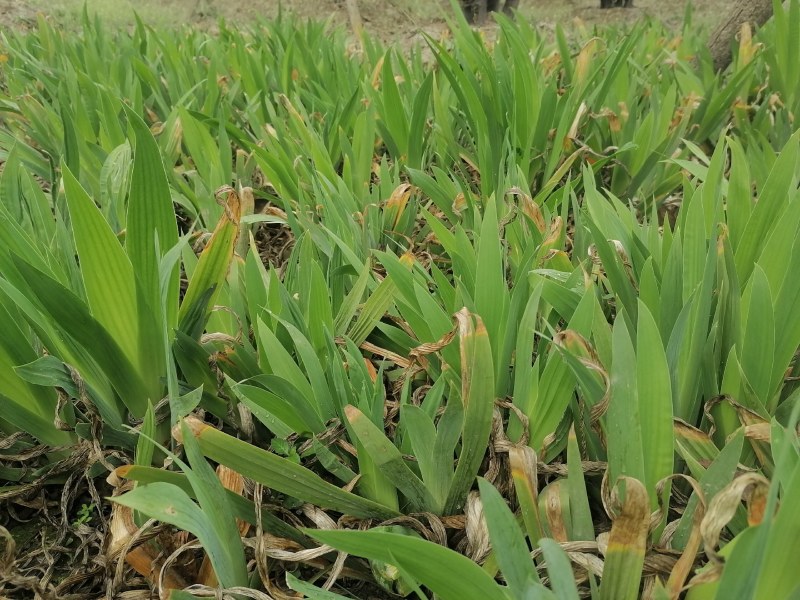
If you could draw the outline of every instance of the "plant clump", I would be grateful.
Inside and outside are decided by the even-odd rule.
[[[0,451],[0,596],[89,598],[153,590],[174,600],[219,593],[222,597],[675,598],[788,597],[796,588],[800,490],[799,404],[800,200],[800,47],[795,34],[800,2],[792,0],[755,36],[741,35],[730,72],[717,75],[690,20],[679,33],[645,21],[627,30],[599,29],[593,37],[541,35],[531,24],[497,14],[497,35],[489,43],[459,15],[446,38],[401,53],[363,35],[356,51],[341,30],[284,17],[243,31],[221,24],[218,33],[158,31],[138,22],[133,31],[112,33],[85,14],[81,36],[68,36],[42,19],[32,32],[3,34],[0,90]]]

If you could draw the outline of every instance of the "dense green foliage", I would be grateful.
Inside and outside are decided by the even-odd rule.
[[[715,74],[689,19],[680,35],[653,24],[550,39],[499,14],[496,39],[485,39],[461,19],[444,38],[401,52],[364,39],[355,45],[323,24],[282,19],[244,32],[222,25],[218,34],[157,32],[140,23],[130,34],[111,34],[86,17],[81,36],[66,35],[42,20],[32,33],[4,33],[0,87],[0,432],[11,441],[0,450],[3,498],[45,480],[70,449],[90,442],[109,452],[102,465],[136,487],[113,498],[116,518],[132,514],[133,529],[151,517],[192,533],[206,553],[203,566],[180,579],[228,588],[287,586],[312,598],[341,598],[316,586],[356,589],[453,598],[674,597],[688,585],[690,598],[788,597],[799,584],[789,565],[800,549],[797,353],[800,342],[800,138],[793,121],[800,112],[800,4],[795,0],[753,40],[744,32],[730,73]],[[35,467],[8,460],[39,444],[53,447]],[[160,553],[155,539],[142,547],[151,560]]]

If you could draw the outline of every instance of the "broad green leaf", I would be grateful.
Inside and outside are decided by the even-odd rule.
[[[514,404],[525,414],[529,414],[535,404],[538,391],[538,368],[530,364],[530,360],[526,361],[521,357],[532,357],[533,353],[542,287],[541,283],[534,288],[519,323],[515,351],[513,400]],[[518,441],[522,434],[522,424],[513,412],[509,417],[509,421],[507,435],[514,441]]]
[[[88,302],[92,315],[124,351],[129,361],[136,365],[139,361],[138,351],[139,337],[139,308],[137,304],[136,282],[132,265],[119,241],[94,203],[65,165],[63,169],[65,195],[69,206],[73,232]]]
[[[637,396],[639,407],[638,413],[641,436],[644,473],[644,480],[651,502],[651,509],[656,509],[658,502],[655,490],[656,484],[673,473],[674,453],[672,422],[672,397],[670,375],[664,347],[655,321],[645,305],[640,301],[637,336],[636,359]]]
[[[159,266],[162,255],[178,243],[178,233],[174,210],[166,175],[158,147],[150,131],[138,115],[123,105],[130,125],[135,136],[134,160],[128,202],[126,244],[129,257],[152,311],[156,312],[160,305]],[[176,325],[178,284],[178,271],[175,267],[168,280],[168,325],[171,329]],[[156,240],[160,249],[160,256],[157,252]]]
[[[56,445],[70,443],[70,437],[56,430],[53,426],[53,417],[46,417],[30,409],[24,402],[29,399],[22,394],[11,397],[0,392],[0,399],[4,408],[3,419],[14,426],[19,431],[23,431],[45,443]]]
[[[780,154],[771,171],[768,179],[761,190],[758,202],[754,206],[751,216],[742,235],[741,242],[736,252],[736,268],[741,282],[746,282],[752,272],[760,248],[765,244],[769,232],[775,225],[777,219],[791,197],[788,191],[791,186],[791,182],[795,177],[800,136],[800,132],[796,132]]]
[[[505,329],[505,323],[508,313],[509,295],[505,281],[505,267],[498,228],[497,213],[498,201],[492,198],[488,200],[483,218],[478,246],[478,258],[476,268],[476,288],[474,293],[475,309],[486,327],[493,352],[495,368],[495,378],[499,380],[499,369],[504,368],[499,359],[503,344],[502,334]]]
[[[284,438],[298,431],[310,429],[291,402],[259,387],[236,383],[230,380],[231,390],[238,400],[248,407],[255,417],[274,434]]]
[[[295,327],[287,321],[281,319],[281,324],[285,327],[293,342],[296,353],[302,363],[313,394],[314,400],[321,418],[327,421],[337,415],[336,408],[326,381],[323,364],[309,340]],[[327,328],[322,341],[330,334],[331,329]]]
[[[348,484],[352,482],[358,476],[345,462],[317,437],[312,438],[312,451],[323,467],[343,483]]]
[[[346,416],[362,446],[376,465],[383,473],[408,499],[414,512],[430,511],[435,512],[441,510],[424,484],[405,463],[402,454],[394,444],[359,410],[349,404],[345,409]]]
[[[310,600],[348,600],[348,597],[337,594],[323,589],[306,582],[300,580],[287,570],[286,575],[286,580],[288,587],[294,591],[298,592]]]
[[[540,582],[525,539],[513,514],[496,488],[484,479],[478,478],[480,495],[489,534],[496,559],[508,584],[509,592],[513,597],[522,598],[528,595],[530,589]]]
[[[595,539],[594,529],[582,464],[574,427],[570,429],[567,446],[567,464],[568,468],[567,483],[570,498],[571,528],[573,540],[585,540],[590,541]]]
[[[188,479],[184,473],[155,468],[132,465],[118,467],[114,472],[116,476],[138,482],[145,485],[158,482],[165,483],[178,487],[191,497],[195,498],[195,493]],[[264,529],[270,533],[293,540],[302,545],[307,545],[311,542],[296,529],[268,511],[263,511],[261,516]],[[256,525],[257,521],[255,508],[253,502],[230,490],[226,490],[226,494],[233,516],[240,520]]]
[[[152,404],[150,404],[145,414],[141,427],[140,434],[137,440],[136,451],[134,456],[136,465],[146,467],[152,465],[155,448],[153,440],[155,437],[155,418]]]
[[[444,600],[461,600],[475,598],[492,598],[503,599],[512,597],[475,563],[466,557],[453,551],[433,543],[414,537],[390,533],[367,531],[336,531],[304,530],[308,535],[341,551],[391,564],[393,557],[397,557],[409,573]]]
[[[406,404],[401,407],[401,420],[406,429],[414,454],[417,459],[421,477],[440,511],[445,501],[449,485],[448,478],[440,475],[437,471],[438,465],[446,460],[446,457],[437,456],[437,439],[438,434],[434,422],[423,409],[412,404]]]
[[[7,412],[2,416],[16,427],[37,438],[44,443],[56,446],[69,444],[73,437],[70,433],[58,430],[52,425],[58,400],[56,391],[53,387],[55,382],[62,383],[59,378],[45,376],[44,372],[60,371],[64,364],[53,356],[43,357],[19,366],[17,364],[34,358],[36,354],[24,338],[21,330],[18,325],[25,325],[15,323],[0,303],[0,389],[3,396],[3,405]],[[77,390],[71,390],[69,385],[65,384],[62,388],[74,397],[79,395]],[[47,369],[42,365],[45,360],[53,369]],[[69,414],[69,405],[61,411]],[[73,383],[68,374],[64,379]]]
[[[445,509],[445,514],[452,514],[461,508],[466,500],[467,493],[474,483],[477,472],[485,454],[490,432],[494,407],[494,373],[491,347],[488,334],[480,317],[471,314],[463,308],[456,316],[460,343],[461,371],[461,401],[464,407],[464,420],[461,449],[455,474],[450,489]]]
[[[127,407],[134,415],[143,416],[147,408],[148,393],[141,378],[130,361],[111,334],[90,313],[87,306],[69,290],[48,276],[22,260],[15,257],[14,261],[17,269],[23,274],[31,291],[39,300],[47,311],[53,324],[58,324],[62,330],[84,348],[101,369]],[[111,404],[113,399],[102,399]],[[80,370],[81,365],[74,365]]]
[[[228,467],[244,476],[259,482],[277,491],[319,506],[358,517],[386,519],[398,515],[395,511],[376,503],[345,491],[325,481],[311,471],[293,462],[223,433],[191,417],[186,421],[199,443],[201,450],[205,456]]]
[[[755,595],[759,597],[787,598],[796,596],[800,587],[794,567],[795,563],[794,558],[800,550],[800,518],[794,508],[800,500],[800,463],[796,463],[787,487],[783,492],[778,513],[770,524],[766,542],[766,550]]]
[[[776,295],[772,289],[774,300],[775,344],[773,354],[774,358],[771,395],[783,384],[785,370],[800,343],[800,320],[791,318],[797,306],[800,305],[800,279],[791,275],[800,269],[800,239],[796,238],[793,249],[792,257],[787,270],[787,276]]]
[[[539,540],[538,544],[541,549],[545,559],[550,580],[550,585],[556,597],[560,600],[577,600],[579,597],[570,560],[560,545],[551,539],[544,538]]]
[[[364,342],[377,324],[393,303],[394,297],[397,291],[397,287],[394,281],[390,277],[386,277],[372,293],[364,304],[356,320],[349,328],[347,335],[357,346]]]
[[[637,364],[635,350],[623,318],[618,317],[613,327],[613,362],[610,374],[611,396],[605,419],[608,439],[609,478],[613,481],[622,476],[634,478],[640,482],[645,481],[645,459],[643,455],[643,443],[642,420],[637,383],[637,370],[630,367]]]
[[[760,401],[761,407],[750,407],[760,412],[760,408],[770,405],[771,378],[775,345],[775,327],[772,298],[766,276],[761,268],[756,264],[748,288],[745,292],[746,301],[742,306],[743,335],[741,347],[741,365],[744,375]]]
[[[235,585],[242,580],[243,573],[234,574],[219,567],[227,564],[225,553],[218,538],[218,533],[211,520],[197,504],[181,489],[168,483],[158,482],[140,486],[123,495],[112,498],[112,501],[140,512],[158,520],[175,526],[196,536],[215,564],[218,577],[223,584]],[[238,585],[245,585],[246,579]]]
[[[205,547],[215,571],[218,581],[225,587],[248,584],[248,579],[244,551],[225,488],[201,452],[195,439],[191,434],[186,423],[181,421],[183,443],[191,468],[177,460],[190,483],[205,517],[209,522],[215,533],[215,539]]]
[[[260,351],[262,359],[261,367],[268,372],[274,373],[276,378],[284,380],[293,386],[299,393],[302,399],[302,406],[297,407],[298,411],[302,412],[308,426],[318,431],[324,428],[324,422],[311,385],[305,375],[275,334],[259,319],[257,325],[257,333],[260,344]]]
[[[754,205],[752,194],[752,183],[750,171],[744,149],[738,140],[729,138],[728,142],[731,152],[731,160],[729,192],[726,202],[726,222],[730,230],[731,242],[734,251],[738,248]]]
[[[197,339],[202,333],[220,289],[225,281],[231,260],[233,260],[235,243],[239,232],[241,204],[238,195],[232,189],[228,189],[224,199],[224,210],[209,241],[201,254],[196,268],[192,276],[180,307],[178,317],[179,329]]]

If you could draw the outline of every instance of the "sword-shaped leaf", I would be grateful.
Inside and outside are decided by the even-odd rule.
[[[353,406],[349,405],[345,407],[345,414],[359,441],[372,460],[381,471],[408,499],[414,512],[422,512],[427,511],[436,512],[440,511],[442,507],[437,507],[433,497],[421,479],[405,464],[404,459],[399,449],[359,410]]]
[[[404,568],[443,600],[463,600],[467,598],[477,598],[508,599],[512,597],[475,563],[468,558],[444,547],[419,538],[394,533],[367,531],[332,531],[304,530],[308,535],[341,551],[390,564],[396,559],[402,562]]]
[[[397,516],[397,512],[391,509],[343,490],[327,482],[308,469],[288,460],[228,435],[190,416],[186,421],[193,435],[197,438],[201,450],[205,456],[228,467],[237,472],[279,492],[322,507],[358,517],[386,519]]]
[[[612,502],[617,505],[608,542],[600,591],[600,600],[634,600],[639,597],[639,590],[648,534],[650,512],[648,495],[644,486],[637,480],[630,477],[620,477],[612,492]]]
[[[494,406],[494,373],[491,347],[487,332],[480,317],[470,314],[465,308],[456,314],[460,346],[461,370],[461,401],[464,407],[464,423],[462,433],[462,442],[458,465],[450,489],[445,509],[445,514],[453,514],[461,508],[466,500],[467,493],[474,483],[478,470],[486,452],[492,421]]]
[[[197,339],[202,333],[218,293],[226,278],[230,263],[234,255],[234,250],[240,226],[241,203],[236,193],[232,188],[227,188],[224,203],[223,213],[208,243],[201,254],[197,265],[192,276],[178,314],[178,326],[180,330]]]

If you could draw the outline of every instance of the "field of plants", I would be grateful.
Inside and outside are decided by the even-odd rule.
[[[475,31],[458,15],[442,36],[411,48],[396,49],[339,28],[284,16],[245,29],[221,24],[218,32],[158,30],[139,21],[132,30],[115,32],[85,13],[80,34],[63,32],[42,17],[31,31],[3,30],[0,45],[0,598],[250,598],[629,599],[798,598],[800,544],[800,132],[800,0],[775,1],[775,17],[754,36],[742,29],[729,70],[717,74],[689,10],[679,32],[652,23],[541,34],[531,23],[497,15],[497,32]]]

